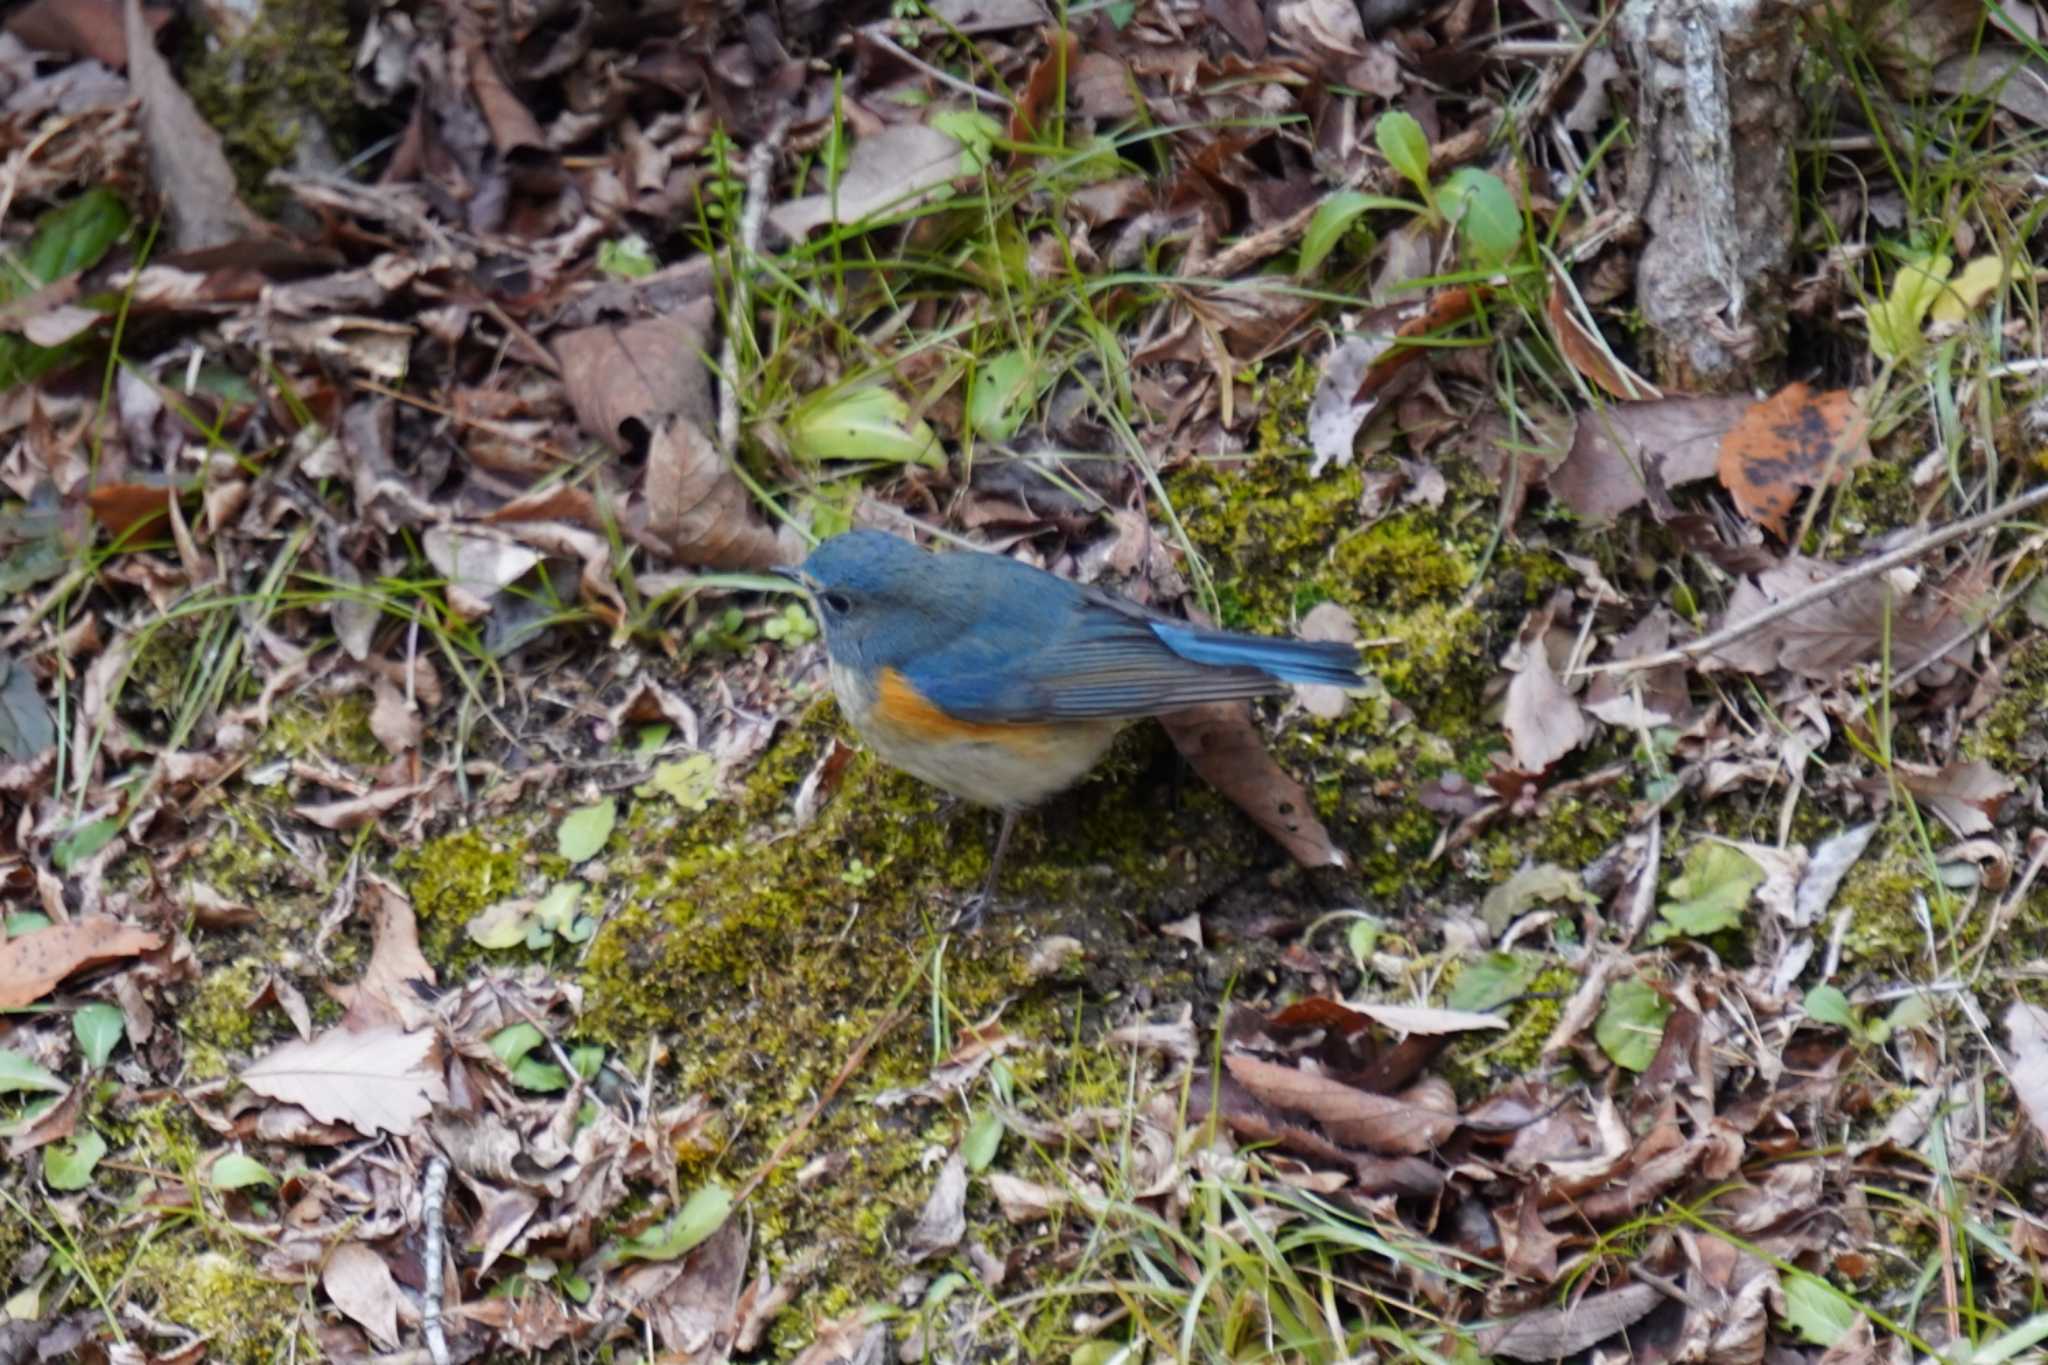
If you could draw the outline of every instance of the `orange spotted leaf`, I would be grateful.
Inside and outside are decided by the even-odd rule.
[[[1722,438],[1717,473],[1741,512],[1782,538],[1786,535],[1785,520],[1803,491],[1838,481],[1867,454],[1869,423],[1852,394],[1844,389],[1816,393],[1796,382],[1752,406]]]

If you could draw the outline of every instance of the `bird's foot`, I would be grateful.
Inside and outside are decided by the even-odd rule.
[[[1000,909],[991,888],[984,887],[966,898],[955,911],[947,926],[948,932],[968,933],[979,929],[989,913]]]

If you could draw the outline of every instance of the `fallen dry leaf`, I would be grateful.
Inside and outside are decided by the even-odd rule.
[[[1802,383],[1792,383],[1766,399],[1752,405],[1721,439],[1717,463],[1718,476],[1743,514],[1767,527],[1782,540],[1786,534],[1785,520],[1803,491],[1841,480],[1852,466],[1868,458],[1868,423],[1853,395],[1844,389],[1815,393]]]
[[[957,1248],[966,1231],[964,1206],[967,1187],[965,1159],[957,1150],[944,1163],[923,1210],[907,1235],[904,1255],[913,1263],[950,1252]]]
[[[343,1124],[368,1135],[383,1131],[402,1136],[415,1132],[434,1104],[447,1100],[435,1034],[426,1028],[412,1033],[386,1026],[357,1032],[342,1028],[331,1029],[306,1042],[290,1041],[277,1047],[242,1072],[241,1081],[259,1095],[303,1108],[321,1122]]]
[[[2048,1009],[2018,1000],[2006,1012],[2004,1023],[2012,1056],[2008,1071],[2016,1098],[2043,1140],[2048,1142]]]
[[[1672,488],[1717,474],[1721,439],[1751,404],[1741,397],[1674,397],[1642,403],[1619,403],[1579,414],[1569,454],[1547,479],[1549,491],[1589,525],[1606,525],[1647,498],[1644,469],[1656,457],[1663,485]]]
[[[1510,1320],[1480,1333],[1476,1345],[1482,1353],[1501,1355],[1513,1360],[1546,1361],[1575,1355],[1639,1321],[1667,1299],[1662,1291],[1646,1284],[1632,1284],[1611,1292],[1583,1296],[1562,1307],[1541,1309]]]
[[[401,1295],[385,1259],[364,1242],[351,1240],[334,1248],[321,1272],[321,1285],[337,1308],[365,1329],[380,1348],[390,1350],[398,1345],[397,1321]]]
[[[1229,1075],[1265,1104],[1311,1116],[1333,1141],[1391,1155],[1415,1155],[1435,1149],[1456,1130],[1460,1122],[1448,1085],[1432,1077],[1399,1096],[1372,1094],[1328,1075],[1236,1054],[1224,1058]]]
[[[1162,715],[1159,719],[1176,746],[1196,772],[1258,823],[1302,865],[1312,867],[1345,867],[1349,863],[1314,813],[1304,787],[1273,762],[1244,702],[1220,702]]]
[[[71,973],[97,964],[150,951],[163,945],[163,935],[100,914],[65,923],[53,925],[0,943],[0,1009],[18,1007],[36,1001]]]
[[[127,0],[124,12],[124,35],[130,82],[141,105],[141,125],[150,154],[153,183],[163,198],[171,226],[171,241],[181,252],[221,246],[259,235],[264,229],[241,201],[232,169],[222,149],[220,137],[199,113],[156,48],[139,0]]]
[[[961,174],[961,144],[949,134],[924,125],[911,123],[889,126],[856,142],[831,190],[794,199],[769,210],[766,221],[788,237],[798,238],[824,223],[850,224],[884,212],[906,212],[931,191]]]
[[[1544,640],[1556,609],[1553,604],[1532,612],[1525,621],[1518,641],[1503,663],[1514,673],[1507,690],[1503,721],[1516,767],[1523,773],[1541,774],[1587,738],[1592,729],[1579,705],[1554,672]]]
[[[2016,784],[1983,760],[1949,764],[1937,770],[1902,764],[1897,767],[1901,784],[1961,836],[1966,838],[1991,832],[1997,812],[2016,789]]]
[[[1545,311],[1560,352],[1579,373],[1617,399],[1636,402],[1651,401],[1662,397],[1658,390],[1614,357],[1603,339],[1582,320],[1573,305],[1574,296],[1568,281],[1553,267],[1551,271],[1551,289]]]
[[[647,532],[678,560],[721,568],[764,568],[797,560],[802,554],[792,538],[763,524],[751,495],[709,434],[714,419],[705,356],[713,316],[712,301],[706,298],[675,314],[622,326],[600,325],[560,334],[553,342],[570,399],[584,428],[619,452],[644,448],[646,465],[640,508]]]

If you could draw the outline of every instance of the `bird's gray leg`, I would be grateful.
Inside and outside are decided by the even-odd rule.
[[[1004,808],[998,835],[991,858],[990,867],[982,887],[962,908],[954,919],[952,928],[970,930],[978,926],[988,909],[992,906],[998,878],[1010,839],[1018,817],[1018,811]]]

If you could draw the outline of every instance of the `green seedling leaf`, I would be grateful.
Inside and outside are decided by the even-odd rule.
[[[1667,891],[1674,898],[1659,907],[1662,922],[1652,926],[1647,938],[1654,944],[1682,935],[1699,937],[1739,926],[1753,891],[1765,879],[1765,869],[1739,850],[1720,843],[1704,842],[1694,847],[1687,859],[1685,873],[1671,881]]]
[[[1898,1001],[1887,1015],[1885,1021],[1888,1034],[1906,1032],[1923,1026],[1932,1020],[1935,1012],[1932,1002],[1925,993],[1915,993]]]
[[[48,916],[38,911],[8,913],[0,923],[4,925],[5,937],[9,939],[17,938],[50,927],[52,923]]]
[[[1831,1346],[1853,1328],[1859,1314],[1852,1301],[1824,1281],[1806,1272],[1791,1269],[1781,1279],[1785,1305],[1784,1322],[1802,1338],[1813,1344],[1824,1347]]]
[[[249,1156],[239,1153],[228,1153],[213,1163],[208,1173],[208,1181],[215,1190],[229,1191],[257,1185],[275,1185],[278,1179],[262,1164]]]
[[[650,784],[656,792],[667,796],[686,811],[699,812],[706,810],[717,793],[717,764],[709,754],[697,753],[681,759],[656,765]]]
[[[583,882],[571,880],[555,885],[537,903],[534,913],[537,923],[548,931],[557,933],[564,932],[574,921],[586,887]]]
[[[493,1052],[509,1070],[545,1041],[544,1036],[533,1024],[522,1021],[502,1029],[490,1039],[490,1046]]]
[[[51,851],[52,863],[61,872],[67,872],[100,851],[118,834],[123,822],[116,817],[104,817],[74,829],[56,842]]]
[[[1036,388],[1036,368],[1032,358],[1021,351],[1012,349],[998,354],[981,365],[975,377],[967,407],[968,420],[974,432],[985,440],[1006,441],[1020,428],[1029,410]]]
[[[44,215],[21,262],[33,280],[29,290],[95,265],[127,231],[132,220],[121,198],[109,189],[97,188]]]
[[[509,949],[528,942],[537,921],[534,903],[531,899],[522,897],[492,903],[465,923],[465,933],[474,943],[491,950]]]
[[[627,279],[640,279],[652,274],[658,269],[659,263],[646,240],[637,234],[628,234],[620,239],[599,243],[597,265],[600,272]]]
[[[961,146],[959,174],[965,176],[979,175],[992,161],[995,141],[1005,135],[1005,127],[988,114],[973,110],[949,110],[933,114],[927,121],[929,126],[954,138]]]
[[[42,1149],[43,1176],[46,1182],[53,1189],[69,1192],[81,1190],[89,1185],[98,1162],[108,1151],[107,1142],[96,1131],[88,1130],[68,1140],[49,1144]]]
[[[26,1056],[8,1049],[0,1049],[0,1093],[27,1090],[62,1092],[68,1088],[65,1081],[40,1066]]]
[[[962,1143],[962,1157],[967,1170],[971,1173],[979,1174],[987,1169],[997,1154],[1006,1129],[998,1112],[988,1111],[978,1116],[970,1127]]]
[[[512,1079],[519,1088],[542,1093],[560,1092],[568,1087],[569,1079],[564,1070],[553,1062],[530,1056],[522,1059],[509,1069]]]
[[[1522,246],[1523,217],[1513,194],[1499,177],[1475,167],[1463,167],[1453,173],[1438,191],[1438,202],[1444,214],[1456,226],[1469,258],[1480,268],[1491,270],[1501,268]]]
[[[1429,143],[1418,121],[1404,111],[1393,110],[1382,114],[1375,126],[1374,133],[1378,148],[1393,168],[1411,182],[1426,201],[1431,201],[1431,189],[1429,179]]]
[[[1595,1025],[1595,1039],[1603,1051],[1616,1065],[1635,1072],[1642,1072],[1655,1056],[1671,1008],[1653,988],[1639,979],[1631,978],[1613,984],[1608,989],[1600,1016]]]
[[[1300,277],[1313,274],[1342,237],[1362,214],[1377,210],[1398,210],[1413,214],[1426,212],[1424,205],[1410,201],[1356,191],[1340,191],[1324,199],[1317,209],[1303,235],[1296,272]]]
[[[1538,963],[1527,955],[1495,950],[1468,964],[1460,973],[1445,1001],[1449,1009],[1476,1012],[1490,1011],[1531,989],[1538,972]]]
[[[913,423],[908,405],[891,390],[877,384],[829,391],[805,403],[792,418],[787,431],[791,452],[806,461],[853,460],[917,464],[941,468],[945,459],[931,427],[920,418]]]
[[[27,668],[0,655],[0,756],[20,760],[30,759],[56,743],[56,732],[49,708],[40,695],[34,678]]]
[[[591,805],[577,809],[564,818],[558,830],[558,852],[572,864],[587,861],[602,850],[616,825],[617,811],[615,800],[607,797]]]
[[[1845,994],[1838,988],[1825,983],[1811,988],[1804,997],[1803,1007],[1808,1018],[1816,1022],[1843,1028],[1860,1034],[1862,1026],[1861,1018]]]
[[[1347,927],[1346,938],[1347,948],[1356,962],[1364,965],[1375,950],[1383,927],[1375,918],[1360,916],[1351,919]]]
[[[584,1081],[594,1078],[602,1068],[606,1054],[605,1048],[598,1044],[581,1044],[569,1049],[570,1066]]]
[[[731,1192],[712,1184],[696,1190],[673,1218],[647,1230],[623,1244],[616,1254],[618,1260],[638,1259],[669,1261],[685,1255],[716,1232],[730,1214],[733,1204]]]
[[[1870,306],[1868,327],[1871,350],[1880,361],[1901,363],[1916,354],[1925,343],[1923,324],[1935,302],[1943,296],[1954,262],[1948,255],[1936,254],[1905,263],[1894,275],[1885,298]]]
[[[104,1002],[92,1002],[73,1012],[72,1023],[74,1036],[89,1065],[95,1069],[103,1065],[124,1036],[125,1022],[121,1009]]]

